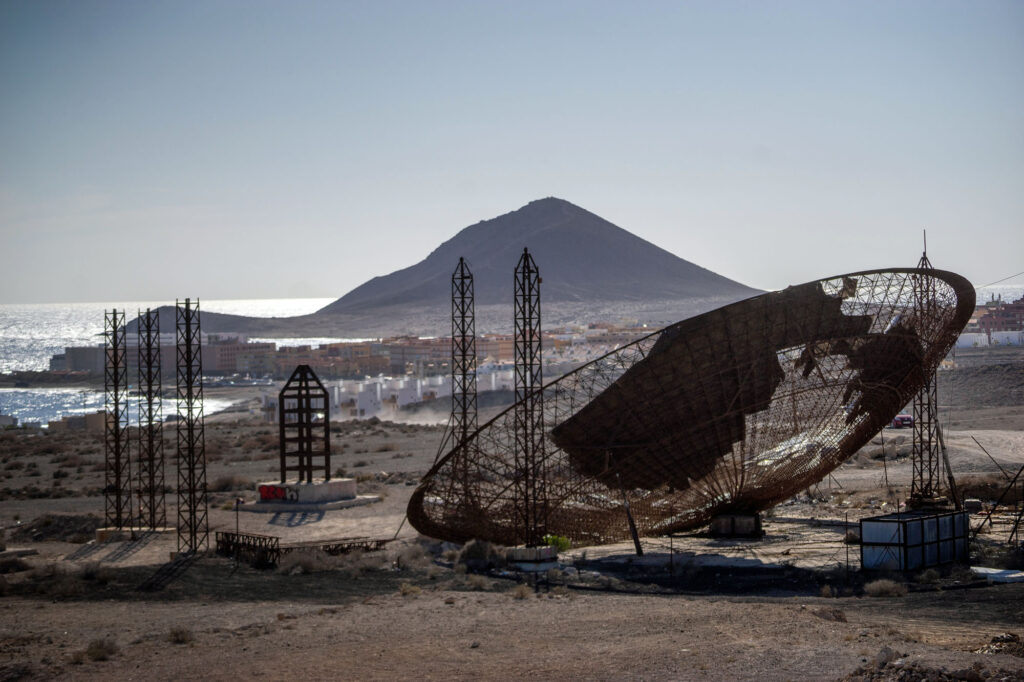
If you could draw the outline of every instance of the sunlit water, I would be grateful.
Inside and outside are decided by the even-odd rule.
[[[104,312],[116,307],[128,311],[130,317],[134,311],[168,305],[167,301],[47,304],[0,304],[0,372],[6,373],[21,370],[47,370],[51,356],[62,353],[66,346],[99,345],[103,340]],[[15,416],[20,422],[29,421],[45,423],[66,416],[83,414],[102,409],[104,400],[102,391],[85,389],[45,388],[0,389],[0,414]],[[206,311],[260,317],[285,317],[308,314],[325,306],[334,300],[329,298],[293,299],[201,300],[201,310]],[[204,411],[210,415],[229,406],[229,401],[205,398]],[[294,344],[312,341],[296,339],[287,343]],[[129,400],[129,410],[135,410],[134,401]],[[173,412],[174,406],[169,404],[164,410]]]

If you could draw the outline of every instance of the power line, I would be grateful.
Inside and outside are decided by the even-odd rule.
[[[980,286],[976,286],[975,289],[979,289],[994,285],[1022,275],[1024,275],[1024,270],[1015,274],[985,285]]]

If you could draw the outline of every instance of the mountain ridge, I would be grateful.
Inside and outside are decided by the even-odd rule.
[[[447,302],[450,295],[450,276],[460,256],[465,258],[474,276],[477,303],[484,304],[511,302],[513,270],[524,247],[529,248],[543,279],[541,300],[570,302],[663,300],[730,296],[745,297],[759,292],[683,259],[568,201],[551,197],[531,202],[517,210],[464,228],[414,265],[371,279],[317,312],[322,314],[357,313],[374,307]]]

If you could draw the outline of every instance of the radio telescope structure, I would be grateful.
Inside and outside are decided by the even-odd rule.
[[[542,394],[545,446],[541,461],[531,472],[545,531],[584,545],[606,544],[629,539],[624,503],[628,501],[639,535],[654,536],[700,527],[717,514],[753,514],[772,506],[821,480],[864,445],[910,401],[948,352],[975,308],[973,285],[955,273],[931,269],[895,269],[842,275],[756,296],[669,326],[619,348],[538,389]],[[408,509],[410,523],[425,535],[457,542],[477,538],[512,546],[529,541],[515,520],[522,473],[515,465],[516,422],[514,405],[458,443],[432,467],[412,496]],[[923,277],[934,297],[924,305],[916,295]]]

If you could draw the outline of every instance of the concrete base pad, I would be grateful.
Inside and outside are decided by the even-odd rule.
[[[360,495],[354,498],[318,503],[310,503],[279,501],[263,501],[243,504],[238,507],[239,511],[263,513],[296,512],[307,512],[328,511],[366,505],[379,502],[381,498],[376,495]]]

